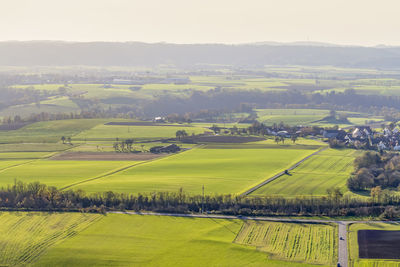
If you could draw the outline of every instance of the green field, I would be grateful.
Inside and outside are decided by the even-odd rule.
[[[125,139],[131,138],[135,139],[144,140],[153,140],[165,138],[175,138],[177,130],[185,130],[188,134],[188,135],[205,133],[206,129],[199,127],[193,127],[185,125],[163,126],[129,126],[107,125],[99,125],[89,130],[84,131],[78,135],[74,136],[74,140],[110,140],[114,141],[116,138]]]
[[[140,162],[114,161],[74,161],[40,160],[36,160],[16,167],[0,170],[0,186],[6,186],[14,183],[14,179],[15,179],[25,182],[34,182],[38,181],[51,186],[62,187],[88,179],[100,176],[121,168],[139,163]],[[11,163],[15,165],[17,163],[13,162]],[[111,190],[114,188],[110,188],[107,190]]]
[[[181,187],[185,192],[196,193],[200,193],[204,184],[207,195],[208,193],[239,193],[252,186],[257,184],[288,167],[315,151],[311,149],[293,149],[289,150],[283,149],[249,149],[242,147],[236,150],[233,145],[228,149],[216,149],[198,148],[165,158],[142,164],[119,173],[86,183],[81,184],[78,188],[91,192],[95,192],[111,190],[122,192],[129,192],[178,191]]]
[[[334,265],[337,260],[337,231],[335,226],[324,224],[305,224],[269,222],[262,222],[246,221],[235,240],[236,243],[257,247],[258,250],[264,251],[270,254],[271,258],[301,262],[330,265]]]
[[[17,266],[30,264],[44,254],[49,247],[56,245],[65,240],[74,236],[97,220],[103,216],[96,214],[70,213],[36,213],[14,212],[0,212],[0,266]]]
[[[290,173],[290,175],[284,175],[262,187],[254,192],[253,195],[279,195],[289,197],[300,195],[326,195],[326,190],[331,189],[336,187],[340,188],[343,192],[347,192],[346,182],[353,170],[353,162],[359,151],[347,149],[342,150],[332,149],[328,149],[313,156],[301,164]]]
[[[78,119],[74,120],[67,120],[51,121],[39,122],[28,125],[20,129],[11,131],[0,131],[0,143],[54,143],[59,142],[62,136],[68,137],[72,137],[80,132],[91,128],[109,120],[103,119]]]
[[[212,266],[302,266],[313,266],[310,264],[306,264],[270,259],[267,254],[251,246],[241,245],[234,242],[236,235],[241,231],[242,221],[235,220],[184,218],[126,215],[109,214],[90,227],[71,238],[52,247],[36,262],[35,266],[197,266],[201,265]]]
[[[67,149],[71,149],[71,145],[67,144],[57,143],[17,143],[15,144],[0,144],[0,153],[5,152],[53,152],[62,151]]]
[[[349,227],[349,231],[348,235],[349,237],[348,241],[349,249],[350,266],[353,267],[400,267],[400,260],[387,260],[365,259],[359,259],[358,255],[359,246],[358,248],[357,234],[358,230],[385,230],[400,231],[400,223],[393,224],[385,223],[358,223],[356,224],[351,224]]]
[[[282,122],[289,125],[308,125],[329,115],[329,110],[305,109],[257,109],[258,120],[268,125],[272,125],[274,123],[278,123]]]

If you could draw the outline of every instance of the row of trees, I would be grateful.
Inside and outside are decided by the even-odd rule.
[[[73,190],[63,191],[37,182],[25,184],[19,181],[7,187],[0,189],[0,208],[10,210],[41,210],[90,211],[123,210],[169,212],[183,213],[202,212],[221,214],[244,215],[263,215],[274,216],[285,215],[292,216],[296,215],[303,216],[382,216],[389,219],[398,218],[400,211],[398,207],[400,203],[400,196],[392,195],[378,202],[374,199],[364,200],[357,198],[343,197],[339,190],[334,190],[326,197],[315,198],[311,197],[286,198],[280,197],[264,197],[254,198],[231,195],[188,195],[181,189],[176,192],[161,192],[138,194],[130,194],[116,193],[111,191],[89,195],[81,190]]]

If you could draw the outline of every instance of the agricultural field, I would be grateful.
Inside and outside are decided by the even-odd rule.
[[[161,159],[139,165],[106,177],[81,184],[76,187],[90,192],[113,190],[119,192],[129,192],[178,191],[181,187],[185,191],[191,193],[200,193],[204,184],[206,194],[217,193],[240,193],[299,161],[306,156],[314,152],[314,146],[309,149],[292,149],[288,150],[277,148],[262,149],[254,148],[249,149],[240,144],[237,149],[233,143],[227,148],[197,148]]]
[[[35,160],[23,162],[19,161],[19,165],[16,161],[11,161],[11,165],[3,167],[0,171],[0,186],[6,186],[14,183],[15,178],[16,179],[23,182],[40,182],[51,186],[62,187],[89,179],[95,178],[100,176],[107,175],[115,171],[140,163],[140,161],[135,161],[131,162],[127,161],[81,161],[59,160]],[[6,168],[15,165],[11,168]],[[112,191],[112,188],[107,189]]]
[[[371,230],[394,231],[400,231],[400,223],[376,223],[370,222],[372,223],[361,223],[353,224],[349,226],[349,244],[348,242],[349,248],[350,266],[353,267],[400,267],[400,260],[386,259],[360,259],[359,255],[358,232],[360,230]],[[398,244],[395,245],[398,246]]]
[[[77,140],[100,140],[98,141],[110,140],[114,141],[116,138],[125,139],[132,138],[135,140],[155,140],[165,138],[175,138],[177,130],[185,130],[188,134],[188,135],[205,133],[206,129],[199,127],[193,127],[189,125],[156,125],[142,126],[112,125],[104,125],[102,124],[88,130],[84,131],[77,135],[72,139]]]
[[[331,189],[336,187],[341,189],[343,193],[348,191],[346,186],[346,182],[353,170],[353,162],[360,152],[348,149],[328,149],[313,156],[302,163],[296,168],[290,172],[290,175],[284,175],[260,188],[253,193],[253,195],[278,195],[287,197],[291,197],[301,195],[311,195],[315,196],[322,195],[326,195],[326,190]]]
[[[0,212],[0,266],[18,266],[31,264],[43,255],[51,247],[73,237],[96,221],[100,219],[103,215],[95,214],[73,213],[40,213],[34,212],[30,213],[22,212]]]
[[[71,145],[67,144],[57,143],[15,143],[13,144],[0,144],[0,153],[7,152],[58,152],[63,151],[69,149],[71,149]]]
[[[325,117],[329,115],[330,110],[312,109],[257,109],[258,120],[268,125],[272,125],[274,123],[278,124],[282,122],[288,125],[315,125],[325,127],[331,127],[337,125],[338,123],[335,123],[321,120]],[[348,112],[338,112],[338,114],[347,114],[349,123],[345,124],[339,123],[340,127],[348,127],[354,125],[363,125],[367,122],[372,121],[377,122],[384,122],[384,118],[379,116],[374,116],[362,113]]]
[[[268,125],[275,123],[279,124],[281,121],[285,124],[292,125],[308,125],[325,117],[329,115],[329,110],[304,109],[257,109],[258,120]]]
[[[257,249],[268,253],[272,259],[287,260],[293,261],[327,265],[334,265],[337,260],[337,230],[335,226],[324,224],[304,224],[290,223],[268,222],[246,221],[243,225],[235,240],[235,243],[256,247]]]
[[[59,142],[62,136],[71,137],[85,130],[87,130],[99,124],[107,122],[109,120],[101,119],[77,119],[75,120],[67,120],[51,121],[39,122],[31,124],[17,130],[9,131],[0,131],[0,143],[55,143]]]
[[[204,263],[208,266],[287,266],[292,267],[314,266],[308,263],[298,263],[273,259],[269,254],[248,245],[243,245],[232,241],[237,240],[237,235],[241,230],[243,222],[239,220],[164,217],[113,214],[108,214],[85,230],[59,244],[53,246],[35,262],[34,266],[151,266],[197,266]],[[328,247],[330,241],[325,241]],[[311,231],[315,234],[319,231]],[[333,258],[333,248],[331,254]]]

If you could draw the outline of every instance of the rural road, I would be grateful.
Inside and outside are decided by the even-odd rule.
[[[338,234],[339,238],[338,247],[338,263],[339,263],[341,267],[347,267],[348,265],[348,251],[347,232],[347,226],[350,222],[344,222],[340,221],[339,223],[338,221]]]
[[[243,193],[242,192],[241,196],[245,196],[250,194],[252,193],[263,186],[271,182],[285,174],[285,171],[283,171],[279,173],[257,185],[249,189]],[[304,158],[286,170],[289,171],[290,171],[294,169],[300,165],[302,163],[313,156],[314,156],[327,149],[329,148],[327,147],[323,147],[325,148],[320,149],[317,151]]]
[[[248,220],[263,221],[280,222],[303,223],[334,223],[338,224],[338,262],[341,267],[348,267],[348,253],[347,230],[347,225],[357,223],[400,223],[395,221],[347,221],[333,220],[311,219],[280,218],[270,217],[246,216],[219,215],[205,214],[188,214],[166,213],[144,212],[133,212],[111,211],[106,213],[115,214],[145,215],[156,216],[183,217],[194,218],[201,218],[224,219],[233,219]],[[343,239],[342,241],[341,236]]]

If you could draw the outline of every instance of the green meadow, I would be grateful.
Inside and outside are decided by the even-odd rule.
[[[311,149],[293,149],[289,150],[281,149],[248,149],[244,147],[235,150],[234,146],[228,149],[218,149],[196,148],[182,153],[139,165],[106,177],[81,184],[77,187],[85,190],[89,192],[95,192],[111,190],[119,192],[130,192],[176,191],[181,188],[185,191],[191,193],[201,193],[203,184],[207,194],[212,193],[239,193],[257,184],[288,167],[315,151]]]
[[[348,229],[348,239],[350,266],[353,267],[400,267],[400,260],[390,260],[368,259],[360,259],[358,253],[359,249],[358,242],[358,230],[383,230],[400,231],[400,224],[398,223],[393,224],[389,223],[376,223],[373,222],[369,223],[363,223],[351,224]]]
[[[347,192],[346,182],[353,170],[353,161],[359,154],[359,152],[355,150],[345,149],[341,150],[335,149],[328,149],[313,156],[301,164],[296,168],[290,172],[290,175],[284,175],[260,188],[253,193],[253,195],[279,195],[289,197],[301,195],[326,195],[326,190],[331,189],[336,187],[340,188],[343,192]]]

